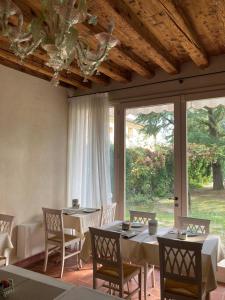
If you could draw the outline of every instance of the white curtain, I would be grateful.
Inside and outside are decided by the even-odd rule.
[[[103,205],[109,204],[112,200],[110,176],[110,151],[109,128],[109,113],[108,94],[97,94],[79,97],[76,97],[70,104],[69,127],[69,137],[68,182],[68,204],[70,207],[73,199],[78,199],[82,207],[99,208]]]

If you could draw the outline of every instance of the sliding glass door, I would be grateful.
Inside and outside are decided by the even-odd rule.
[[[192,217],[210,219],[211,221],[211,232],[220,235],[225,243],[225,188],[224,182],[225,166],[225,98],[213,98],[194,101],[188,101],[186,105],[187,127],[187,149],[188,189],[188,215]]]
[[[117,134],[119,138],[115,137],[115,141],[119,140],[116,159],[116,198],[119,203],[120,217],[129,218],[129,210],[136,210],[156,212],[160,226],[176,226],[177,216],[188,216],[207,219],[211,219],[211,232],[220,235],[225,243],[225,181],[225,97],[198,100],[194,100],[194,96],[189,95],[143,102],[139,101],[121,105],[121,110],[117,110],[117,122],[123,126],[117,126]]]
[[[175,177],[179,175],[175,171],[174,143],[177,137],[177,134],[175,139],[175,103],[164,103],[157,105],[151,105],[127,108],[125,110],[125,202],[125,218],[129,218],[129,210],[135,210],[156,212],[158,221],[161,226],[173,226],[175,213],[179,206],[179,199],[175,184]]]

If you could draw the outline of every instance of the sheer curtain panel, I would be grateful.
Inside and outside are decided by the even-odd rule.
[[[82,207],[99,208],[104,205],[111,203],[112,199],[110,177],[110,151],[109,128],[109,111],[108,94],[94,94],[96,95],[91,95],[74,98],[70,104],[69,127],[69,150],[68,169],[69,173],[68,180],[68,204],[70,207],[73,199],[78,198]]]

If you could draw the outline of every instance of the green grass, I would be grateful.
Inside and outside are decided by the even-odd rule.
[[[211,219],[211,224],[210,229],[211,233],[220,235],[222,240],[225,246],[225,191],[214,191],[210,188],[207,187],[196,190],[191,191],[191,208],[189,212],[189,216],[206,219]],[[149,204],[135,205],[127,205],[126,214],[126,219],[130,218],[129,217],[129,210],[132,209],[136,210],[156,212],[158,221],[160,226],[173,226],[174,220],[173,213],[174,205],[173,200],[165,199],[158,199],[153,201],[149,201]]]

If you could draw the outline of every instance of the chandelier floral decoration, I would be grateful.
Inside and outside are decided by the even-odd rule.
[[[103,32],[95,35],[97,46],[95,50],[92,50],[87,40],[79,31],[76,27],[77,24],[85,22],[89,24],[96,25],[98,21],[96,17],[88,13],[86,0],[41,0],[41,11],[40,16],[33,18],[29,24],[25,26],[22,13],[19,7],[11,0],[0,0],[0,34],[9,38],[12,52],[22,60],[35,51],[39,47],[43,48],[46,52],[48,56],[48,60],[46,64],[54,70],[53,83],[57,86],[59,73],[63,70],[68,70],[75,58],[84,78],[94,75],[97,71],[99,66],[107,57],[110,50],[118,44],[118,40],[111,35],[114,27],[113,23],[109,24],[108,32]]]

